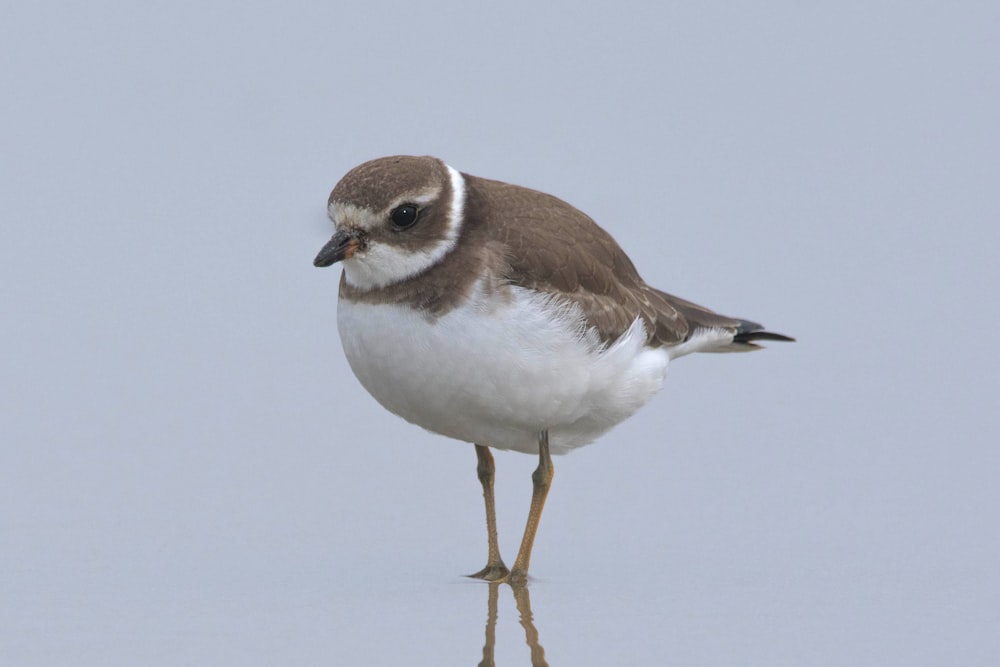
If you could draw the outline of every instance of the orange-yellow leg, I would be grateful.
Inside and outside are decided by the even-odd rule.
[[[532,475],[533,487],[533,493],[527,521],[523,538],[519,551],[508,579],[512,583],[518,583],[526,581],[533,544],[542,512],[554,473],[549,448],[548,430],[539,433],[539,465]]]
[[[485,504],[488,536],[488,561],[486,567],[479,571],[468,576],[489,581],[501,581],[506,579],[509,574],[509,570],[503,562],[499,550],[495,510],[494,487],[495,466],[493,457],[488,446],[475,445],[478,463],[477,468],[478,477],[482,485]]]

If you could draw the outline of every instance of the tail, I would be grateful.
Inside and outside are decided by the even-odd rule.
[[[760,341],[793,342],[795,339],[785,335],[764,330],[762,325],[750,321],[734,319],[716,315],[707,321],[689,320],[691,327],[688,337],[682,342],[668,348],[671,358],[675,358],[696,352],[711,353],[746,352],[761,349]]]
[[[662,292],[656,291],[687,323],[687,333],[683,339],[668,345],[672,358],[695,352],[742,352],[761,349],[760,341],[794,342],[794,338],[778,333],[765,330],[763,326],[755,322],[724,316],[689,301]]]
[[[766,341],[795,342],[794,338],[781,334],[764,330],[762,325],[749,321],[743,320],[739,320],[732,339],[732,345],[738,346],[744,350],[759,349],[763,346],[758,345],[755,341]]]

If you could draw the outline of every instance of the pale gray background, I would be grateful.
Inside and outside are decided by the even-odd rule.
[[[355,3],[6,2],[0,17],[0,296],[0,663],[7,665],[464,665],[481,659],[488,588],[461,577],[486,559],[481,501],[472,447],[430,435],[382,411],[354,380],[342,356],[335,325],[337,270],[314,270],[310,261],[331,232],[324,208],[328,191],[347,168],[392,153],[436,154],[461,170],[547,190],[583,208],[616,236],[650,283],[729,314],[753,318],[800,340],[751,355],[684,358],[673,367],[665,390],[637,416],[590,447],[560,459],[533,560],[532,602],[540,639],[551,665],[996,665],[1000,659],[998,252],[1000,248],[1000,6],[996,3],[417,3],[399,1]],[[532,457],[501,453],[497,458],[501,546],[512,559],[529,499]],[[508,588],[501,591],[497,664],[526,664],[529,655]]]

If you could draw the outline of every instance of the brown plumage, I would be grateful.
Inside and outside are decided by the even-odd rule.
[[[589,216],[557,197],[542,192],[497,181],[464,174],[466,189],[465,209],[459,244],[438,264],[426,270],[418,281],[405,281],[374,290],[360,290],[341,279],[340,297],[370,303],[408,303],[436,317],[444,314],[463,301],[478,278],[487,271],[498,289],[512,285],[547,293],[578,305],[587,321],[606,344],[616,340],[639,316],[644,320],[649,346],[675,346],[689,339],[697,329],[721,329],[733,333],[732,349],[752,349],[756,340],[790,341],[789,337],[765,331],[757,323],[725,316],[647,285],[616,241]],[[349,193],[355,202],[377,211],[401,191],[440,187],[439,201],[448,201],[450,190],[443,167],[435,158],[392,158],[400,161],[392,183],[380,181],[372,162],[353,170],[330,195],[331,202]],[[449,212],[436,204],[420,231],[433,235]],[[412,235],[382,240],[415,246]],[[428,174],[437,176],[437,181],[427,181]]]

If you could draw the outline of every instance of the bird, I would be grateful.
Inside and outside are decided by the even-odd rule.
[[[362,386],[388,411],[424,429],[474,446],[485,505],[488,549],[486,566],[470,576],[492,582],[525,583],[533,545],[554,472],[551,457],[590,443],[641,408],[661,389],[671,360],[696,352],[733,352],[759,349],[761,341],[794,341],[748,320],[724,316],[648,285],[613,237],[582,211],[548,193],[460,172],[437,157],[400,155],[373,159],[349,170],[335,185],[326,203],[335,232],[313,260],[317,268],[341,263],[337,317],[340,340],[349,365]],[[523,537],[512,568],[503,563],[498,543],[494,491],[495,463],[491,449],[522,452],[539,457],[532,479],[532,497]]]

